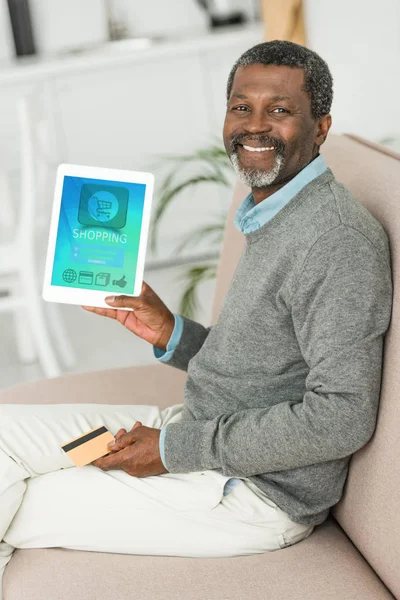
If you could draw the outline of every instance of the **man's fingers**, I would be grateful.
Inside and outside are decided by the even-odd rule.
[[[154,291],[147,283],[143,281],[142,286],[141,295],[144,296],[144,295],[149,296],[157,296],[157,295]]]
[[[151,287],[147,283],[143,281],[142,284],[141,292],[139,296],[128,296],[123,294],[116,296],[107,296],[104,301],[111,306],[118,308],[118,307],[139,308],[144,302],[146,297],[153,296],[157,296]]]
[[[82,306],[82,308],[89,312],[91,312],[101,316],[104,316],[115,319],[117,318],[117,313],[116,311],[111,309],[105,308],[86,306]]]
[[[144,307],[149,304],[149,296],[158,297],[152,289],[146,282],[143,282],[140,296],[130,296],[126,295],[108,296],[105,299],[105,303],[112,307],[111,309],[99,307],[82,306],[83,309],[96,314],[109,317],[116,319],[118,311],[115,309],[122,308],[130,308],[134,310]]]
[[[122,428],[115,434],[114,438],[116,439],[110,441],[107,445],[107,448],[113,452],[117,452],[120,448],[116,447],[115,445],[120,438],[127,433],[127,429]]]
[[[118,439],[116,439],[114,445],[112,441],[108,444],[108,448],[114,451],[118,451],[129,446],[133,444],[135,435],[132,430],[130,433],[125,431],[125,433],[120,435]]]
[[[122,428],[116,433],[115,438],[118,439],[123,435],[128,432],[127,431],[127,430],[123,428]]]
[[[124,448],[133,444],[135,435],[133,432],[135,428],[142,426],[142,422],[138,421],[134,423],[134,424],[129,433],[124,429],[121,429],[116,433],[114,444],[112,440],[108,445],[108,448],[114,451],[118,451]]]
[[[110,453],[105,456],[98,459],[91,464],[103,470],[122,469],[122,466],[127,458],[126,454],[129,452],[130,448],[123,448],[122,450]]]
[[[118,451],[124,448],[133,444],[135,440],[132,434],[133,430],[143,425],[138,420],[133,426],[129,435],[125,429],[119,430],[116,435],[116,442],[111,441],[107,446],[114,451]]]
[[[134,309],[139,307],[142,303],[139,297],[134,297],[122,295],[117,296],[109,296],[105,298],[105,302],[111,306],[115,308],[119,308],[123,307],[130,308]]]

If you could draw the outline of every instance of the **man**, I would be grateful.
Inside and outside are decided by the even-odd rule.
[[[208,328],[172,313],[145,282],[138,298],[123,296],[107,299],[110,309],[84,308],[97,314],[116,319],[135,334],[152,344],[157,359],[187,372],[184,403],[164,410],[148,406],[58,405],[0,407],[0,486],[0,548],[5,566],[14,547],[58,546],[96,551],[185,556],[232,556],[277,550],[308,537],[342,495],[350,456],[370,440],[375,427],[381,376],[382,342],[390,320],[392,291],[388,240],[381,226],[335,178],[319,153],[331,127],[332,78],[326,63],[314,52],[292,43],[277,41],[257,45],[245,53],[234,66],[228,80],[224,143],[234,167],[252,191],[239,208],[234,224],[246,235],[246,244],[216,325]],[[104,423],[118,438],[110,454],[79,470],[59,449],[62,442]]]

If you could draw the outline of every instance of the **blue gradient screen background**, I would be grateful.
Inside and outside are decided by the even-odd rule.
[[[65,175],[64,179],[51,285],[100,291],[132,294],[134,290],[146,185],[136,183],[84,178]],[[113,203],[101,202],[115,198]],[[103,206],[110,208],[108,214]],[[94,209],[99,205],[98,214]]]

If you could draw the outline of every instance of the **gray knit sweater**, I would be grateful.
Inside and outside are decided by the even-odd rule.
[[[389,244],[382,227],[372,216],[335,178],[331,170],[327,170],[303,188],[276,216],[257,230],[246,235],[246,243],[216,324],[208,328],[185,318],[181,340],[168,364],[187,371],[182,422],[167,425],[165,440],[165,455],[169,471],[175,473],[214,469],[226,476],[249,478],[295,522],[316,525],[323,522],[342,495],[350,456],[369,441],[375,430],[381,378],[383,338],[390,322],[392,291]]]

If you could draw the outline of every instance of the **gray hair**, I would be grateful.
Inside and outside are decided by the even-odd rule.
[[[261,43],[247,50],[235,63],[229,75],[227,85],[227,101],[229,101],[234,77],[238,67],[257,64],[285,66],[301,68],[305,71],[305,84],[303,89],[310,94],[312,116],[316,120],[330,112],[333,96],[333,79],[327,64],[317,53],[303,46],[287,41],[276,40]]]

